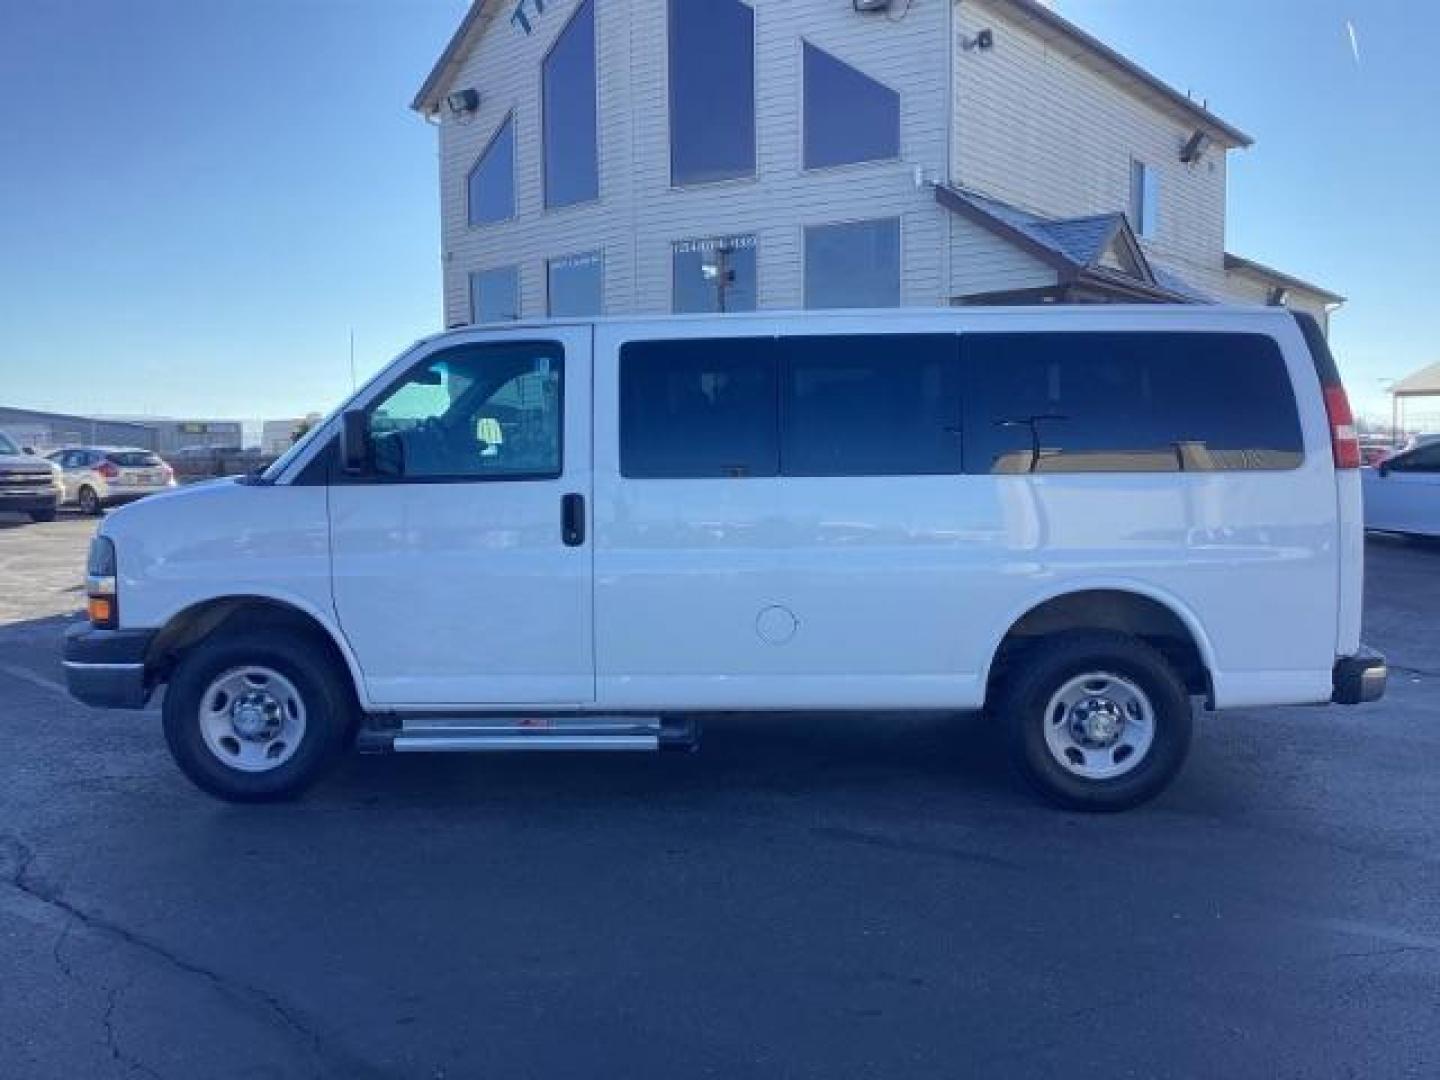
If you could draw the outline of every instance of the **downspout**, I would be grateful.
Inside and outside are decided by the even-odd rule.
[[[955,129],[957,120],[955,66],[955,9],[962,0],[952,0],[946,4],[945,62],[946,66],[946,93],[943,179],[945,185],[954,186],[954,156],[957,150]],[[954,246],[955,241],[953,215],[937,203],[937,210],[942,214],[943,222],[942,294],[944,305],[952,304],[954,300],[952,293]]]

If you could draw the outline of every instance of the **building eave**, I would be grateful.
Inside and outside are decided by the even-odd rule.
[[[438,110],[441,97],[451,78],[468,52],[474,38],[478,37],[482,13],[487,6],[486,0],[472,0],[471,5],[409,106],[422,115],[429,115]]]
[[[1254,144],[1251,137],[1079,27],[1037,0],[990,0],[1009,9],[1044,38],[1069,41],[1119,82],[1145,90],[1188,118],[1230,148],[1246,148]]]
[[[1228,271],[1247,272],[1286,287],[1302,290],[1317,295],[1324,303],[1340,305],[1346,302],[1346,297],[1317,285],[1250,259],[1227,252],[1224,255],[1224,268]]]
[[[937,184],[934,189],[935,199],[943,207],[958,214],[1018,248],[1054,270],[1064,279],[1070,277],[1079,269],[1078,264],[1036,240],[1025,232],[990,214],[986,213],[955,189],[943,184]]]

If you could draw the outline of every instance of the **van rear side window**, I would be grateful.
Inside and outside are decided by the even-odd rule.
[[[967,376],[964,449],[967,472],[980,473],[1280,470],[1298,468],[1303,459],[1303,440],[1294,396],[1283,356],[1272,338],[1252,333],[973,333],[962,335]]]

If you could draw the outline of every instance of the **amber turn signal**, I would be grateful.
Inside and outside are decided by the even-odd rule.
[[[88,614],[92,623],[98,626],[105,626],[113,624],[114,618],[114,611],[111,598],[93,596],[88,599]]]

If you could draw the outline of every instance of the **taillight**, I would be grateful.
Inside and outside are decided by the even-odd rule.
[[[1335,469],[1358,469],[1362,463],[1360,448],[1351,407],[1340,377],[1338,368],[1323,331],[1315,317],[1306,312],[1292,311],[1292,315],[1303,335],[1322,388],[1332,443],[1332,455]]]
[[[96,472],[103,477],[107,479],[113,479],[119,476],[119,469],[112,461],[106,460],[100,463],[96,468]]]
[[[1358,469],[1362,463],[1360,445],[1350,404],[1344,386],[1338,382],[1323,387],[1324,398],[1330,427],[1334,465],[1338,469]]]
[[[166,463],[162,462],[160,468],[163,475],[166,481],[172,480],[174,477],[174,471],[172,467]]]

